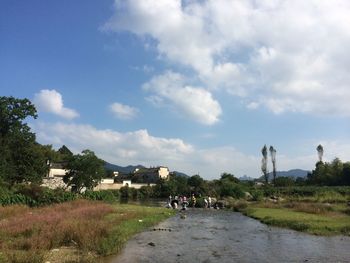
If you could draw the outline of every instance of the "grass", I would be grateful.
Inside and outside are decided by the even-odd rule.
[[[99,202],[80,200],[39,208],[29,208],[25,206],[14,206],[0,207],[0,262],[41,262],[48,261],[52,263],[59,262],[97,262],[100,257],[118,252],[132,235],[147,228],[172,215],[172,211],[155,207],[144,207],[132,205],[111,205]]]
[[[248,216],[257,219],[266,224],[281,227],[288,228],[317,235],[350,235],[350,217],[344,204],[338,204],[334,206],[326,205],[318,203],[288,203],[282,204],[260,203],[256,203],[241,211]]]

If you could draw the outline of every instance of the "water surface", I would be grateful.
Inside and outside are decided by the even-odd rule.
[[[107,259],[107,263],[132,262],[227,262],[350,262],[350,237],[339,236],[335,237],[320,237],[289,230],[267,226],[255,220],[232,211],[193,209],[186,211],[186,219],[181,218],[181,213],[136,236],[128,242],[120,255]]]

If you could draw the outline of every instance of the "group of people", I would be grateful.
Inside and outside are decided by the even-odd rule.
[[[168,201],[167,207],[169,208],[172,207],[173,209],[177,209],[180,204],[182,206],[182,210],[186,210],[189,205],[191,205],[191,207],[195,207],[197,202],[197,200],[194,194],[192,194],[191,198],[188,199],[186,196],[176,196],[172,197],[171,195],[169,196]],[[212,200],[210,196],[204,198],[204,207],[207,208],[211,208],[212,206]]]
[[[206,197],[208,198],[204,198],[204,202],[205,208],[211,208],[212,204],[212,200],[210,196]]]

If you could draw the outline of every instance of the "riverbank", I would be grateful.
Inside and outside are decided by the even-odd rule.
[[[350,209],[346,203],[333,203],[301,202],[286,202],[255,202],[245,205],[239,204],[236,209],[245,215],[258,220],[265,224],[280,227],[287,228],[311,234],[328,236],[333,235],[345,235],[350,236]]]
[[[39,208],[31,208],[24,206],[14,206],[0,207],[0,262],[48,262],[52,263],[65,262],[97,262],[104,256],[119,252],[127,240],[133,235],[173,215],[174,211],[163,208],[132,205],[111,205],[106,203],[83,200],[78,200],[70,202]]]

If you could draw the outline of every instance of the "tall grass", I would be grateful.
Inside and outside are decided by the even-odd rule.
[[[276,226],[283,227],[318,235],[350,235],[350,221],[349,217],[344,214],[333,214],[331,215],[306,213],[283,208],[251,207],[245,210],[244,209],[244,214],[257,219],[267,224]]]
[[[0,207],[0,262],[42,262],[46,260],[52,262],[61,262],[60,260],[54,261],[48,257],[49,251],[54,248],[69,247],[86,255],[104,255],[113,253],[119,251],[128,238],[135,233],[144,229],[144,228],[156,223],[170,215],[169,211],[164,209],[155,207],[151,208],[126,205],[112,205],[100,202],[84,200],[80,199],[75,201],[38,208],[32,208],[18,205],[12,206]],[[82,260],[74,258],[67,261],[78,262]],[[86,258],[82,261],[86,262]]]
[[[0,214],[8,215],[4,219],[0,221],[0,231],[1,237],[6,237],[10,239],[15,239],[16,242],[6,242],[6,240],[1,241],[0,248],[5,249],[33,250],[34,249],[51,249],[55,247],[64,246],[75,245],[82,249],[88,250],[93,248],[96,244],[97,237],[106,235],[108,225],[102,220],[104,216],[114,211],[112,207],[101,203],[94,203],[83,200],[76,201],[42,208],[30,209],[21,206],[11,207],[0,207]]]

